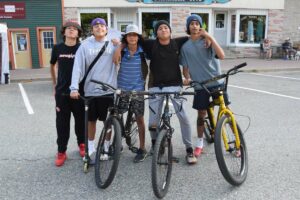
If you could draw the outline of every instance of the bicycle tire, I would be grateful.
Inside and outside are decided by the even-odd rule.
[[[161,130],[158,135],[155,145],[152,158],[152,168],[151,173],[152,181],[152,185],[155,196],[159,198],[162,198],[167,194],[171,179],[172,167],[172,158],[173,154],[172,147],[171,139],[167,138],[167,130]],[[161,177],[159,173],[161,167],[167,168],[166,169],[165,177]],[[166,158],[162,161],[162,155],[167,154]],[[163,182],[161,183],[158,182],[162,180]]]
[[[225,115],[220,118],[217,124],[215,135],[215,152],[218,165],[222,174],[226,181],[232,185],[237,186],[241,185],[246,179],[248,170],[248,157],[246,144],[244,139],[243,134],[238,124],[237,125],[240,141],[240,150],[235,149],[235,137],[232,128],[231,123],[232,125],[231,118]],[[230,147],[229,151],[226,151],[222,135],[222,130],[227,130],[223,132],[226,132],[228,143]],[[229,161],[237,161],[233,166],[229,166]],[[234,167],[238,166],[235,172],[233,170]],[[229,158],[228,162],[227,158]]]
[[[99,188],[104,189],[108,187],[112,182],[116,174],[120,158],[121,146],[121,128],[119,120],[115,117],[110,117],[105,121],[104,126],[98,143],[95,164],[95,178],[96,184]],[[108,160],[101,160],[100,158],[104,151],[104,141],[108,133],[109,129],[111,129],[111,137],[110,141],[112,141],[112,142],[109,147],[108,154]],[[110,167],[105,166],[110,163],[111,160],[112,162]],[[107,169],[109,170],[107,174],[105,173]]]
[[[137,122],[134,114],[130,111],[128,111],[128,112],[125,125],[125,137],[126,143],[128,146],[129,147],[139,147],[139,143],[138,145],[139,140],[137,139],[139,139],[138,134],[139,136]]]
[[[214,138],[213,136],[214,132],[213,134],[213,128],[212,130],[211,124],[209,119],[206,119],[204,125],[204,132],[205,138],[207,142],[208,144],[209,142],[209,144],[214,142]]]

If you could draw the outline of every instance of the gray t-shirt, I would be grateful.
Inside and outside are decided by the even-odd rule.
[[[180,64],[184,67],[188,67],[192,80],[198,81],[201,82],[221,74],[220,63],[219,59],[216,58],[216,54],[213,48],[212,47],[208,48],[205,48],[205,40],[201,39],[194,41],[190,39],[182,46],[180,54]],[[209,87],[211,87],[219,85],[223,83],[225,81],[221,80],[217,80],[219,81],[212,82],[206,85]],[[196,89],[202,89],[201,87],[197,87]]]
[[[116,48],[110,41],[105,51],[95,64],[95,65],[91,70],[88,75],[85,82],[84,87],[85,96],[98,96],[110,93],[113,93],[110,91],[103,91],[99,85],[90,81],[92,79],[98,80],[111,85],[116,88],[117,84],[117,70],[116,66],[112,62],[113,55]],[[107,40],[107,38],[100,42],[95,40],[94,36],[92,36],[83,41],[81,45],[78,49],[76,53],[75,58],[72,75],[72,80],[70,88],[71,91],[78,90],[80,81],[82,80],[88,68],[103,46]]]

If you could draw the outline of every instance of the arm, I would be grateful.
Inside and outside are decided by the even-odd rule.
[[[183,81],[183,85],[189,85],[192,80],[191,79],[188,67],[184,66],[183,69],[183,75],[185,79]]]
[[[225,54],[223,50],[215,39],[203,29],[201,29],[200,32],[200,36],[204,37],[205,39],[210,41],[211,43],[211,47],[215,50],[216,54],[217,55],[219,59],[223,60],[225,58]]]
[[[185,36],[183,37],[178,37],[174,39],[177,44],[179,51],[183,45],[189,38],[190,37]]]
[[[116,47],[116,49],[113,56],[113,62],[115,65],[119,65],[119,64],[121,61],[121,51],[125,48],[125,44],[122,43],[117,49]]]
[[[70,88],[71,92],[70,97],[73,99],[79,99],[80,93],[79,95],[78,89],[79,91],[79,84],[81,80],[82,80],[84,76],[86,71],[85,56],[84,49],[82,45],[78,48],[78,49],[76,53],[73,67],[71,84]]]
[[[56,46],[54,46],[51,53],[50,66],[50,71],[52,80],[53,88],[53,94],[55,97],[55,88],[57,83],[56,80],[57,64],[57,56],[58,58],[57,53]]]
[[[141,43],[144,53],[146,53],[147,57],[147,59],[151,60],[152,56],[152,50],[153,46],[156,41],[157,40],[149,39],[145,39],[142,44]]]
[[[183,47],[180,52],[180,63],[183,67],[183,71],[182,72],[184,77],[183,84],[184,85],[189,85],[189,84],[191,80],[190,74],[189,71],[188,65],[184,51],[186,50]]]
[[[53,88],[53,93],[55,96],[55,92],[56,80],[56,71],[57,69],[56,64],[50,64],[50,71],[52,80]]]

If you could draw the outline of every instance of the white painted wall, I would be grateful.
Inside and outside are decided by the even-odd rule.
[[[233,8],[266,9],[284,9],[284,6],[285,0],[231,0],[229,3],[221,4],[202,5],[192,4],[184,4],[185,6],[195,7],[214,8]],[[156,4],[133,3],[126,1],[128,0],[83,0],[64,0],[65,7],[103,7],[114,8],[135,7],[133,8],[142,7],[154,7],[158,5]],[[159,4],[159,7],[161,7],[182,6],[183,4],[163,4]]]

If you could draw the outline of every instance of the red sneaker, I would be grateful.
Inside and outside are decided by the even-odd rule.
[[[81,157],[84,157],[85,153],[85,144],[83,143],[78,146],[79,148],[79,153]]]
[[[66,152],[62,153],[58,153],[55,161],[55,164],[57,167],[62,166],[67,158]]]
[[[203,150],[203,148],[197,147],[196,147],[194,151],[194,155],[197,157],[199,157],[201,154]]]

